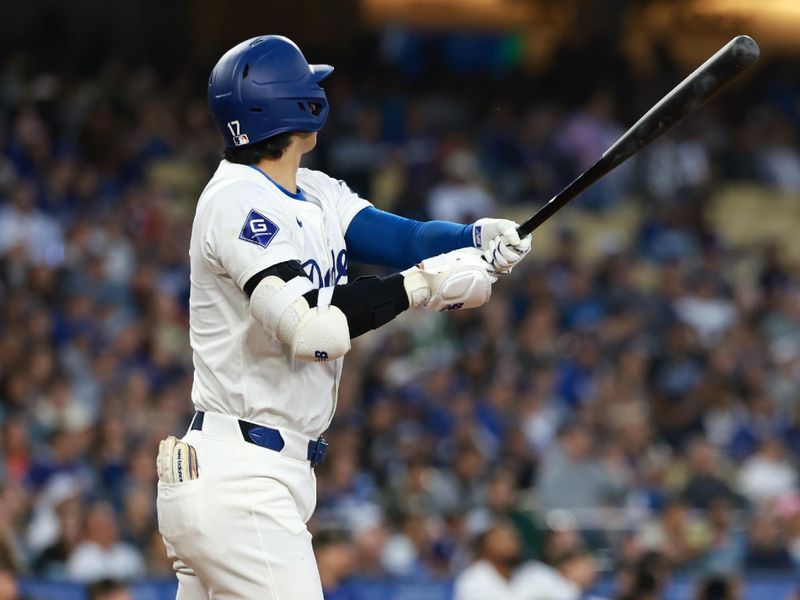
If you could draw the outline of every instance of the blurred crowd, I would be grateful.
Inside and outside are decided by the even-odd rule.
[[[743,111],[707,111],[587,192],[570,211],[600,215],[637,201],[644,206],[633,243],[610,237],[589,261],[578,253],[581,229],[564,227],[548,251],[537,251],[496,289],[486,308],[444,315],[414,312],[358,341],[348,358],[326,463],[317,469],[319,501],[312,523],[323,583],[330,598],[347,598],[348,577],[456,578],[457,600],[469,600],[474,589],[499,589],[484,598],[580,599],[602,573],[616,573],[616,598],[656,599],[672,573],[698,576],[706,588],[734,590],[745,572],[800,570],[800,496],[797,468],[800,451],[800,272],[777,243],[744,253],[720,240],[704,206],[716,188],[742,181],[787,193],[800,194],[799,89],[776,75],[761,100]],[[185,431],[191,417],[191,354],[188,347],[188,238],[196,198],[220,157],[220,143],[206,110],[202,77],[181,73],[168,77],[111,61],[90,78],[48,73],[12,56],[0,68],[0,580],[12,575],[86,582],[169,577],[171,573],[156,523],[154,459],[159,438]],[[515,100],[516,77],[484,82],[424,78],[401,85],[380,71],[348,76],[346,63],[330,79],[331,118],[308,165],[341,178],[380,207],[409,216],[459,221],[524,212],[591,164],[631,121],[614,89],[590,89],[575,105]],[[128,594],[109,583],[112,599]],[[352,273],[375,271],[351,264]]]

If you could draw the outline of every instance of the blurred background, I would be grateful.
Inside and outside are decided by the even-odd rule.
[[[205,104],[209,69],[227,48],[250,36],[277,32],[294,38],[310,61],[336,65],[326,85],[333,110],[308,165],[342,179],[381,208],[416,218],[462,221],[502,215],[522,220],[586,167],[652,104],[733,35],[748,32],[762,45],[762,62],[723,96],[598,184],[535,234],[533,255],[498,286],[485,309],[444,315],[413,312],[358,340],[348,358],[326,464],[318,469],[319,505],[311,527],[327,598],[338,600],[404,599],[475,600],[477,566],[510,582],[486,600],[797,599],[800,568],[800,138],[800,4],[792,0],[349,0],[124,2],[33,0],[4,7],[0,27],[0,599],[151,600],[174,597],[175,583],[156,527],[154,458],[160,437],[184,432],[190,420],[191,356],[188,345],[188,238],[196,199],[222,154]]]

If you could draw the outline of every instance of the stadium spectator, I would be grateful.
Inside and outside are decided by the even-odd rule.
[[[737,526],[733,509],[729,501],[723,498],[718,498],[712,502],[706,512],[706,519],[710,528],[710,541],[706,551],[699,561],[698,570],[706,573],[718,575],[740,573],[744,565],[746,546],[746,540],[744,532]]]
[[[642,544],[645,549],[659,554],[673,568],[686,569],[694,566],[695,561],[704,555],[710,542],[710,535],[706,524],[691,513],[689,507],[680,498],[673,498],[667,503],[658,519],[645,523],[640,532]]]
[[[98,502],[87,510],[83,539],[79,542],[70,555],[67,564],[67,571],[71,579],[83,582],[93,582],[106,578],[129,580],[143,575],[144,571],[143,559],[136,548],[119,540],[118,527],[113,510],[108,504]]]
[[[0,600],[20,600],[19,588],[12,570],[5,568],[0,568]]]
[[[355,571],[356,565],[354,551],[345,534],[331,530],[320,532],[314,536],[313,544],[323,590],[326,600],[347,600],[353,597],[342,586],[342,582]]]
[[[374,579],[386,576],[387,571],[384,565],[384,558],[383,554],[389,537],[389,529],[383,521],[363,524],[354,533],[355,568],[354,573],[367,578]]]
[[[475,542],[476,560],[455,579],[454,600],[482,600],[489,598],[500,600],[522,600],[513,584],[512,577],[520,559],[521,545],[515,529],[507,523],[499,522],[493,524],[477,537]]]
[[[29,507],[30,497],[23,486],[17,483],[8,482],[0,484],[0,567],[5,568],[17,573],[22,572],[27,568],[26,559],[26,549],[23,539],[22,530]]]
[[[775,437],[764,439],[757,452],[743,463],[738,475],[738,486],[740,491],[753,505],[758,506],[768,503],[783,495],[797,490],[798,479],[796,469],[786,454],[785,448],[781,440]]]
[[[519,497],[515,485],[513,474],[510,470],[498,469],[492,476],[488,484],[485,501],[482,505],[475,507],[466,515],[465,526],[469,532],[476,533],[485,530],[493,521],[504,520],[514,525],[522,545],[522,559],[532,559],[540,553],[541,541],[541,532],[530,512],[521,509]]]
[[[688,479],[683,490],[683,497],[692,508],[706,509],[715,501],[720,499],[728,501],[741,506],[741,498],[722,476],[723,464],[718,452],[707,440],[701,437],[697,437],[688,445],[687,454]]]
[[[480,165],[474,152],[468,148],[460,148],[453,151],[445,160],[443,165],[444,179],[430,191],[427,207],[428,213],[432,219],[463,223],[473,222],[482,215],[492,214],[495,209],[495,202],[479,181],[479,173]]]
[[[34,182],[22,180],[17,183],[9,193],[8,204],[0,210],[0,251],[4,254],[14,254],[21,252],[24,261],[34,265],[58,266],[64,259],[64,252],[61,229],[55,220],[37,207],[35,203],[36,188]]]
[[[590,553],[583,549],[577,548],[568,550],[555,557],[550,565],[536,562],[523,565],[516,573],[514,577],[514,587],[521,600],[580,600],[593,585],[597,576],[596,565]]]
[[[791,568],[792,561],[786,546],[782,531],[776,517],[769,513],[760,513],[755,516],[749,525],[748,532],[747,550],[745,560],[745,564],[748,569],[752,569],[768,571],[776,571]]]
[[[35,573],[46,578],[58,579],[66,577],[66,564],[70,555],[80,541],[83,516],[82,507],[82,486],[77,479],[67,475],[59,475],[52,478],[40,499],[28,531],[29,546],[37,555],[33,567]]]
[[[538,499],[543,510],[560,509],[572,510],[585,523],[592,523],[593,511],[607,507],[620,506],[624,500],[626,489],[626,482],[622,480],[604,464],[597,460],[594,450],[594,441],[590,429],[583,423],[574,422],[566,424],[559,433],[558,442],[543,456],[540,474],[536,486]]]

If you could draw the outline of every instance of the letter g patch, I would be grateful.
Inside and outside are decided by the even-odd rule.
[[[277,225],[262,214],[255,210],[250,210],[239,236],[239,239],[261,246],[262,248],[266,248],[278,232],[279,228]]]

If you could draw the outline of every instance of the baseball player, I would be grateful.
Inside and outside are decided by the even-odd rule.
[[[239,43],[222,57],[212,71],[208,89],[209,106],[225,144],[224,159],[199,198],[191,236],[190,336],[195,370],[192,397],[196,413],[184,438],[162,440],[157,458],[159,527],[179,580],[178,599],[321,600],[322,591],[306,523],[315,508],[316,483],[313,468],[324,459],[328,447],[320,435],[328,428],[335,411],[343,357],[350,348],[351,339],[385,324],[412,306],[438,311],[477,307],[488,301],[496,277],[510,271],[530,250],[530,236],[521,240],[512,221],[485,218],[471,225],[413,221],[377,210],[341,182],[321,172],[298,167],[302,156],[312,150],[330,109],[320,82],[334,70],[328,65],[309,65],[295,43],[281,36],[262,36]],[[386,277],[364,277],[348,282],[349,260],[392,267],[399,271]]]

